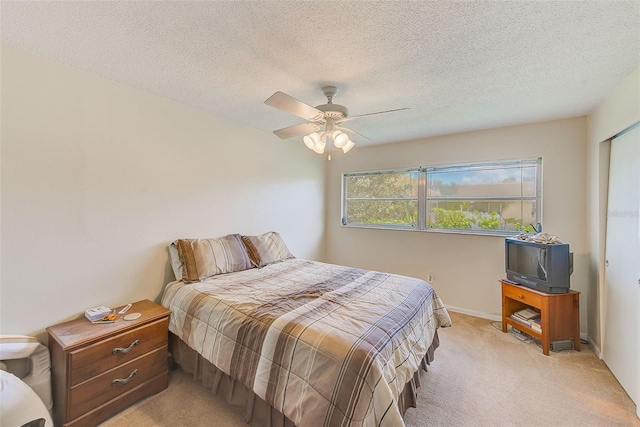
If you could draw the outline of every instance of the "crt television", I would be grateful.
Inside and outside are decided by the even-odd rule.
[[[569,250],[569,244],[545,244],[516,239],[506,238],[505,243],[505,265],[507,280],[542,292],[555,294],[568,292],[570,287],[570,278],[573,268],[573,255]]]

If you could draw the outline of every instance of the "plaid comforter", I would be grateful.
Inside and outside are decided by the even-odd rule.
[[[298,259],[291,259],[261,268],[216,276],[198,283],[171,282],[166,289],[161,303],[172,310],[169,330],[221,370],[252,390],[299,426],[404,426],[395,400],[418,369],[438,327],[450,325],[450,319],[445,307],[430,285],[419,279]]]

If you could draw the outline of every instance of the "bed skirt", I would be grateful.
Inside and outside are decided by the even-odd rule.
[[[247,387],[231,378],[208,361],[191,348],[173,333],[169,333],[169,346],[174,360],[185,373],[192,374],[194,379],[200,381],[203,386],[222,397],[231,405],[243,411],[245,421],[255,427],[295,427],[294,423],[279,411],[271,406]],[[399,411],[403,415],[409,407],[416,407],[417,389],[420,385],[420,368],[414,374],[412,379],[407,383],[398,400]],[[422,360],[420,367],[426,371],[427,367],[434,358],[434,353],[439,344],[439,337],[436,331],[431,345]]]

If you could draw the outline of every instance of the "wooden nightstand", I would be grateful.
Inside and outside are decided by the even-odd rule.
[[[84,317],[47,328],[52,364],[52,377],[54,400],[54,421],[57,426],[82,426],[95,425],[140,399],[165,389],[168,383],[168,321],[170,310],[146,299],[133,304],[127,314],[139,312],[142,317],[126,322],[120,314],[112,324],[92,324]]]

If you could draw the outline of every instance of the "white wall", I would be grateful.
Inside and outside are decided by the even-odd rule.
[[[212,237],[229,233],[255,234],[271,230],[279,231],[295,256],[321,260],[324,256],[324,190],[326,159],[311,154],[302,144],[285,144],[274,135],[109,81],[79,70],[57,64],[3,45],[1,77],[1,298],[0,333],[41,334],[46,326],[82,315],[85,309],[98,305],[115,306],[142,299],[158,300],[164,285],[173,278],[168,262],[167,244],[179,237]]]
[[[581,331],[586,332],[587,271],[585,170],[586,158],[586,119],[582,117],[548,122],[465,133],[395,144],[356,149],[346,155],[336,155],[329,165],[327,195],[327,257],[329,262],[382,270],[426,279],[430,271],[434,274],[434,287],[445,303],[466,312],[495,317],[501,313],[501,303],[499,279],[504,277],[504,237],[350,228],[340,227],[341,176],[342,172],[509,159],[543,157],[543,226],[545,231],[559,236],[562,241],[569,243],[574,254],[575,269],[571,279],[572,288],[581,292]]]
[[[588,208],[587,212],[589,259],[589,293],[594,296],[589,303],[589,337],[596,347],[601,348],[602,336],[602,329],[601,320],[602,316],[600,303],[602,299],[604,282],[604,268],[606,225],[607,194],[609,163],[609,144],[608,140],[640,119],[640,66],[618,85],[599,105],[588,117],[587,184]]]

